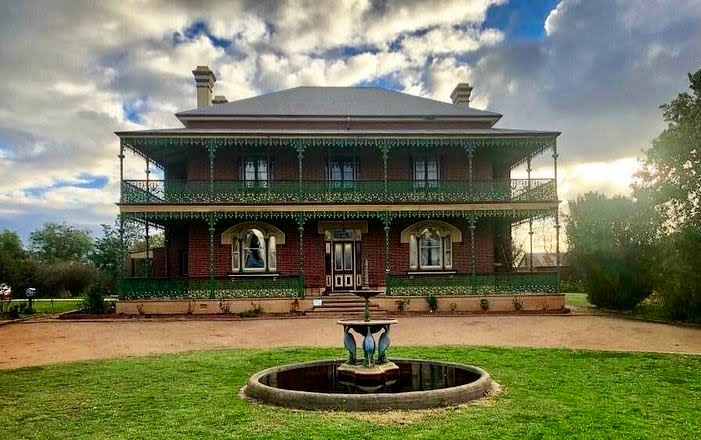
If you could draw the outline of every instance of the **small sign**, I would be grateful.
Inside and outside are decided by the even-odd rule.
[[[313,306],[317,307],[322,306],[323,302],[323,300],[321,299],[314,299],[313,302]]]

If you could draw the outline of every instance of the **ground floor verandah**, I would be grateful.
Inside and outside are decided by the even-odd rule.
[[[121,216],[125,224],[137,222],[147,238],[157,229],[163,230],[163,246],[149,248],[148,239],[139,264],[130,263],[120,286],[122,299],[301,297],[361,289],[378,289],[389,295],[469,295],[493,293],[553,293],[558,291],[559,279],[557,271],[546,273],[514,272],[511,232],[512,223],[548,214],[552,211],[528,212],[514,211],[506,215],[477,215],[473,213],[417,212],[390,217],[385,213],[316,214],[313,218],[300,219],[295,213],[268,215],[256,214],[229,216],[135,213]]]

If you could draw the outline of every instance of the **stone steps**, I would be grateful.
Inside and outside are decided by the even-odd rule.
[[[355,295],[348,293],[333,293],[321,297],[322,302],[322,306],[314,306],[312,310],[306,314],[309,316],[317,316],[347,318],[361,318],[364,316],[365,304],[365,300]],[[385,310],[380,309],[378,304],[370,302],[368,307],[371,318],[382,318],[388,314]]]

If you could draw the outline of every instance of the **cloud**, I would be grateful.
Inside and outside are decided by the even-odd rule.
[[[296,85],[392,84],[404,91],[447,101],[456,82],[469,80],[474,86],[472,105],[505,114],[501,126],[561,130],[562,189],[568,196],[593,185],[611,193],[625,187],[634,159],[663,126],[657,107],[686,87],[686,72],[696,70],[701,59],[701,0],[632,2],[563,0],[542,21],[541,37],[509,40],[502,30],[485,25],[490,6],[510,7],[505,0],[349,1],[302,1],[244,0],[236,2],[140,1],[69,2],[57,7],[56,2],[30,0],[0,4],[0,97],[0,227],[17,224],[29,229],[45,219],[59,218],[86,225],[112,219],[118,194],[118,142],[112,131],[177,126],[174,112],[194,107],[195,98],[191,70],[198,64],[210,64],[218,76],[215,93],[238,99]],[[144,168],[141,158],[127,158],[125,175],[141,179]],[[82,175],[107,178],[103,188],[80,187]],[[597,174],[623,176],[610,185],[610,179],[590,179]]]

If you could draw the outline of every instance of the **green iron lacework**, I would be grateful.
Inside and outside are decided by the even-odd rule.
[[[418,149],[444,147],[459,147],[470,153],[477,148],[501,148],[510,147],[525,148],[531,150],[531,155],[536,155],[556,145],[556,137],[554,135],[542,136],[499,138],[490,137],[466,138],[365,138],[360,137],[348,138],[319,138],[239,137],[123,137],[120,144],[142,155],[141,148],[164,148],[171,149],[197,147],[204,147],[212,154],[221,148],[236,147],[269,148],[285,147],[295,149],[299,154],[303,154],[306,149],[313,147],[320,147],[337,149],[348,148],[377,148],[384,152],[394,149]],[[515,166],[526,160],[525,156],[512,166]]]
[[[282,181],[276,180],[264,182],[229,181],[159,180],[126,180],[122,182],[122,203],[129,204],[275,204],[298,203],[316,204],[345,203],[363,204],[382,203],[445,203],[553,201],[557,199],[554,179],[511,179],[483,181],[366,181],[340,182],[318,181]]]
[[[205,279],[149,278],[122,278],[119,286],[121,300],[146,299],[214,299],[255,298],[298,298],[303,297],[303,286],[301,277],[292,277],[259,278]]]
[[[497,293],[513,293],[524,294],[557,293],[557,273],[514,273],[479,275],[473,276],[465,274],[445,275],[425,275],[387,276],[387,295],[396,296],[423,296],[432,294],[439,295],[479,295]]]

